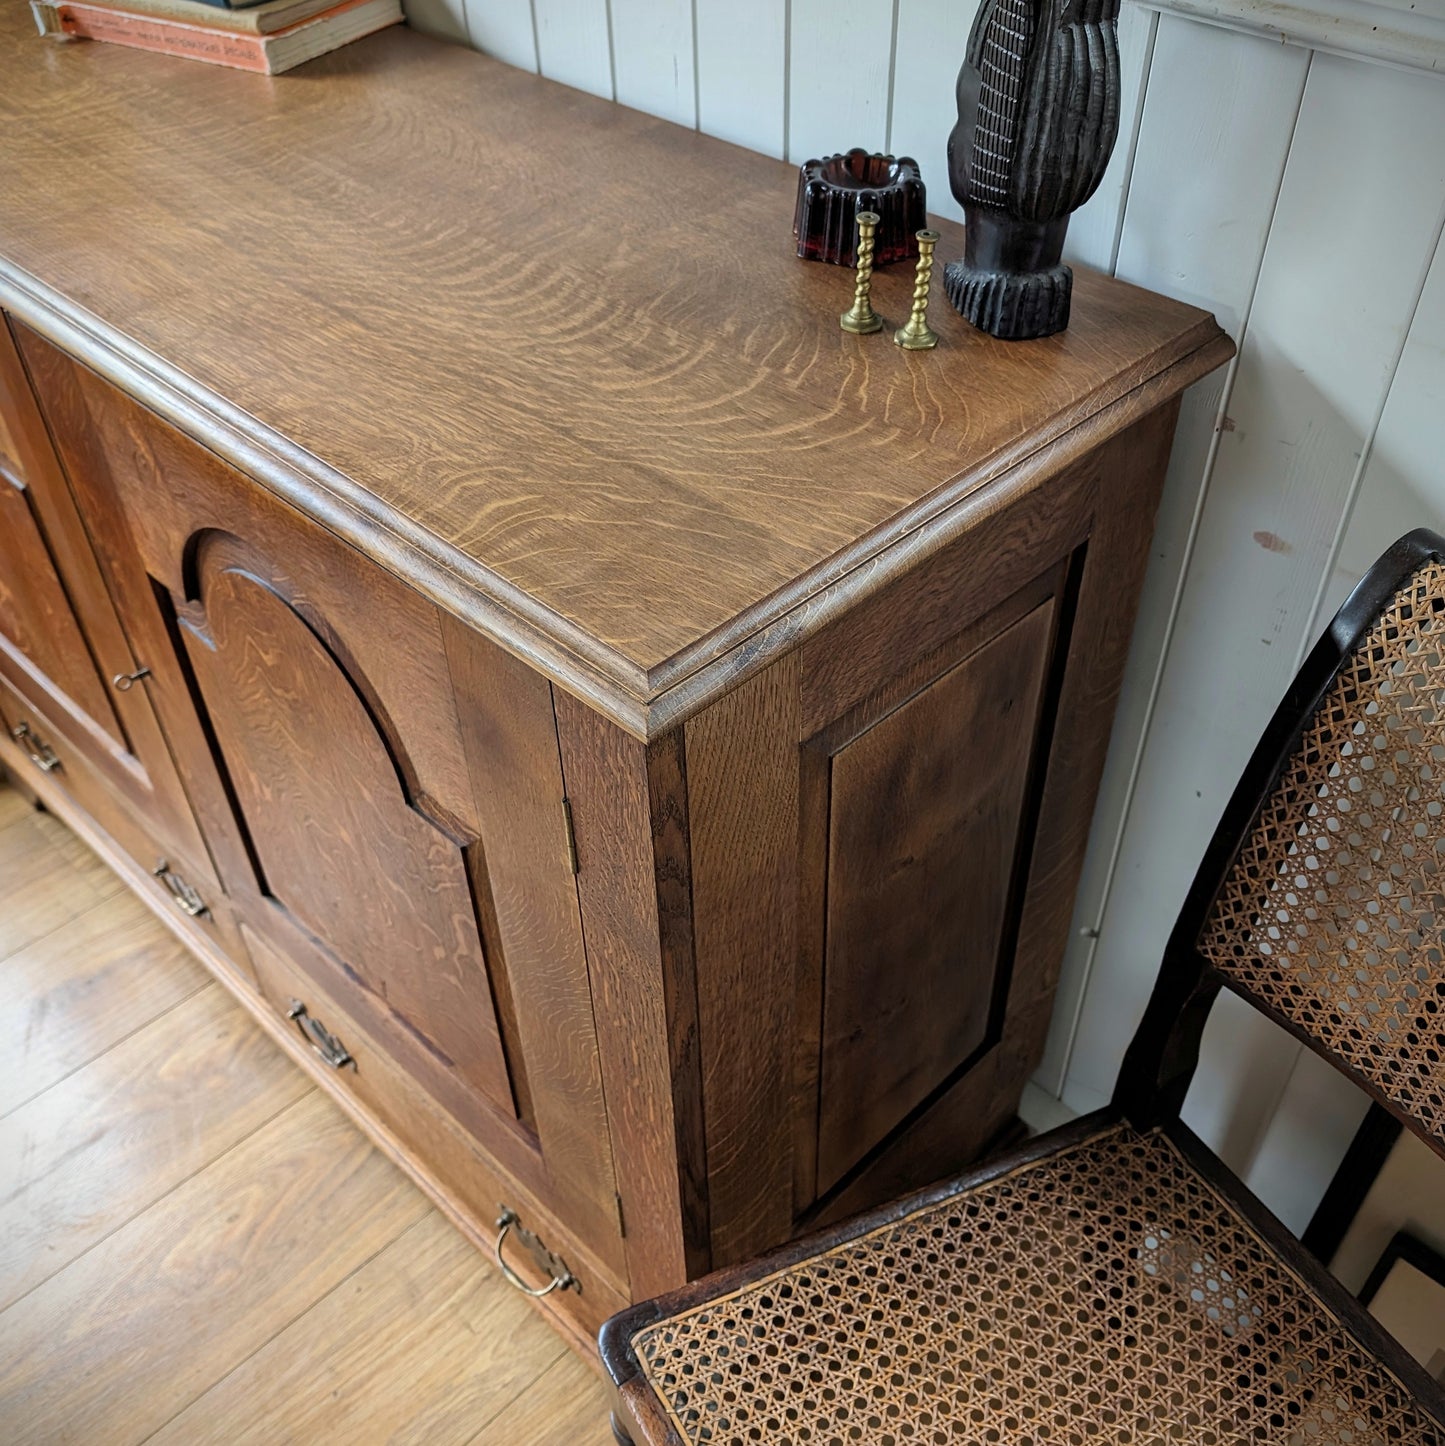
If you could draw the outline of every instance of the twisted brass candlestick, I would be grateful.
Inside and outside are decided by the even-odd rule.
[[[880,219],[877,213],[861,210],[855,215],[858,228],[857,265],[854,299],[851,308],[840,316],[840,328],[855,334],[867,334],[882,330],[883,319],[873,310],[870,298],[876,228]]]
[[[921,230],[916,233],[919,249],[910,315],[907,323],[893,334],[895,343],[905,349],[928,349],[937,346],[940,337],[926,325],[926,316],[933,263],[934,248],[940,237],[938,232],[931,230]]]

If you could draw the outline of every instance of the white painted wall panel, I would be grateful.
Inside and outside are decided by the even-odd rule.
[[[948,136],[956,120],[955,86],[980,0],[899,0],[891,136],[892,153],[911,156],[919,163],[927,191],[929,211],[961,221],[963,211],[952,195],[948,180],[946,151]]]
[[[1257,281],[1308,68],[1308,52],[1166,16],[1160,19],[1116,268],[1119,277],[1212,310],[1238,344]],[[1038,1077],[1045,1087],[1061,1091],[1073,1030],[1097,948],[1095,941],[1129,811],[1143,743],[1154,709],[1163,658],[1172,633],[1224,400],[1235,371],[1231,364],[1190,389],[1183,403],[1093,829],[1048,1047]],[[1180,156],[1190,156],[1189,185],[1180,186]]]
[[[1261,1139],[1254,1159],[1241,1174],[1245,1181],[1297,1235],[1303,1233],[1368,1109],[1368,1096],[1314,1052],[1296,1047],[1291,1040],[1282,1042],[1285,1050],[1296,1048],[1296,1058],[1285,1089]]]
[[[609,98],[614,98],[610,29],[607,0],[532,0],[539,64],[542,74],[561,83]]]
[[[776,158],[786,153],[787,6],[777,0],[695,0],[699,129]]]
[[[533,16],[531,0],[465,0],[470,43],[473,47],[506,63],[532,71],[538,69]]]
[[[1436,232],[1445,184],[1445,157],[1433,140],[1445,131],[1445,85],[1361,62],[1316,55],[1307,83],[1229,405],[1234,428],[1221,434],[1118,867],[1071,1060],[1069,1089],[1085,1099],[1107,1089],[1141,1009],[1166,936],[1201,851],[1249,752],[1303,652],[1319,583],[1350,494],[1361,452],[1382,406]],[[1187,1114],[1192,1124],[1235,1165],[1249,1163],[1288,1078],[1295,1054],[1224,1020],[1210,1032]],[[1239,1089],[1242,1064],[1252,1079],[1248,1091]]]
[[[610,0],[616,97],[619,102],[691,128],[697,126],[697,110],[692,0]]]
[[[791,0],[788,156],[795,163],[859,146],[875,152],[887,150],[895,10],[894,0]]]
[[[1377,556],[1399,536],[1419,525],[1445,532],[1445,244],[1437,243],[1433,261],[1370,452],[1360,489],[1320,606],[1320,624],[1330,617]]]
[[[1107,272],[1113,272],[1115,247],[1132,170],[1141,109],[1151,74],[1151,58],[1159,16],[1127,0],[1121,7],[1118,29],[1121,82],[1121,102],[1118,141],[1097,192],[1070,220],[1064,251],[1065,260]]]

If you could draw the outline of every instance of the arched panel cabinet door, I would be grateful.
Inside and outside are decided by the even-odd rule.
[[[18,336],[126,629],[154,661],[150,691],[196,807],[226,892],[241,920],[269,1005],[285,1015],[293,995],[307,1013],[294,1027],[329,1025],[356,1058],[336,1079],[341,1088],[478,1229],[487,1229],[503,1201],[554,1242],[554,1221],[595,1303],[627,1277],[578,895],[569,855],[554,700],[549,682],[32,332]]]
[[[326,986],[351,993],[354,1011],[370,1018],[412,1056],[413,1069],[472,1129],[485,1129],[485,1111],[518,1117],[491,990],[477,896],[486,887],[478,837],[416,800],[404,747],[355,670],[293,604],[285,582],[237,538],[210,531],[194,546],[194,597],[181,612],[182,637],[251,847],[262,895],[298,933],[320,945]]]

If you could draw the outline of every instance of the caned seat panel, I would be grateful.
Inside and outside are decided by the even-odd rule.
[[[1273,1446],[1445,1446],[1445,1432],[1421,1412],[1406,1389],[1353,1339],[1240,1215],[1204,1181],[1167,1138],[1122,1125],[637,1332],[630,1343],[645,1376],[684,1442],[768,1446],[930,1443],[1190,1443],[1196,1446],[1268,1441]]]
[[[1237,989],[1282,1015],[1445,1144],[1445,789],[1445,566],[1432,560],[1415,572],[1343,665],[1266,800],[1205,922],[1199,950]]]

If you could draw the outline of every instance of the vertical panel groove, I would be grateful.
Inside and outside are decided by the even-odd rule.
[[[897,82],[899,15],[900,0],[893,0],[890,39],[890,51],[888,71],[888,87],[886,105],[885,132],[884,148],[886,153],[891,154],[893,149],[892,144],[894,104]]]
[[[1104,923],[1135,802],[1146,746],[1152,729],[1165,670],[1187,582],[1245,338],[1258,289],[1279,200],[1302,108],[1314,53],[1310,53],[1296,98],[1290,139],[1275,179],[1270,219],[1254,265],[1254,276],[1242,311],[1237,342],[1239,349],[1227,366],[1212,437],[1205,460],[1181,562],[1170,601],[1169,615],[1150,681],[1149,695],[1133,750],[1124,801],[1112,839],[1104,883],[1094,914],[1088,923],[1090,938],[1058,1075],[1056,1093],[1061,1097],[1067,1080]],[[1143,104],[1138,118],[1142,129]]]
[[[793,160],[793,0],[783,0],[783,158],[787,161]]]
[[[1329,550],[1327,564],[1321,573],[1319,586],[1309,614],[1308,625],[1298,649],[1295,665],[1297,670],[1323,622],[1319,615],[1339,559],[1340,552],[1374,448],[1376,438],[1425,290],[1432,267],[1441,250],[1441,239],[1445,232],[1445,207],[1442,207],[1433,242],[1421,271],[1418,285],[1389,370],[1389,378],[1363,443],[1341,516]]]
[[[698,0],[691,0],[692,34],[693,121],[693,130],[701,130],[701,92],[698,20]]]
[[[612,6],[612,0],[605,0],[606,25],[609,71],[611,90],[611,98],[615,101],[617,97],[617,79],[616,52]]]
[[[1118,211],[1107,273],[1116,275],[1119,255],[1132,187],[1133,173],[1148,95],[1149,82],[1152,74],[1154,50],[1158,32],[1159,14],[1151,11],[1149,32],[1138,100],[1129,139],[1122,199]]]

